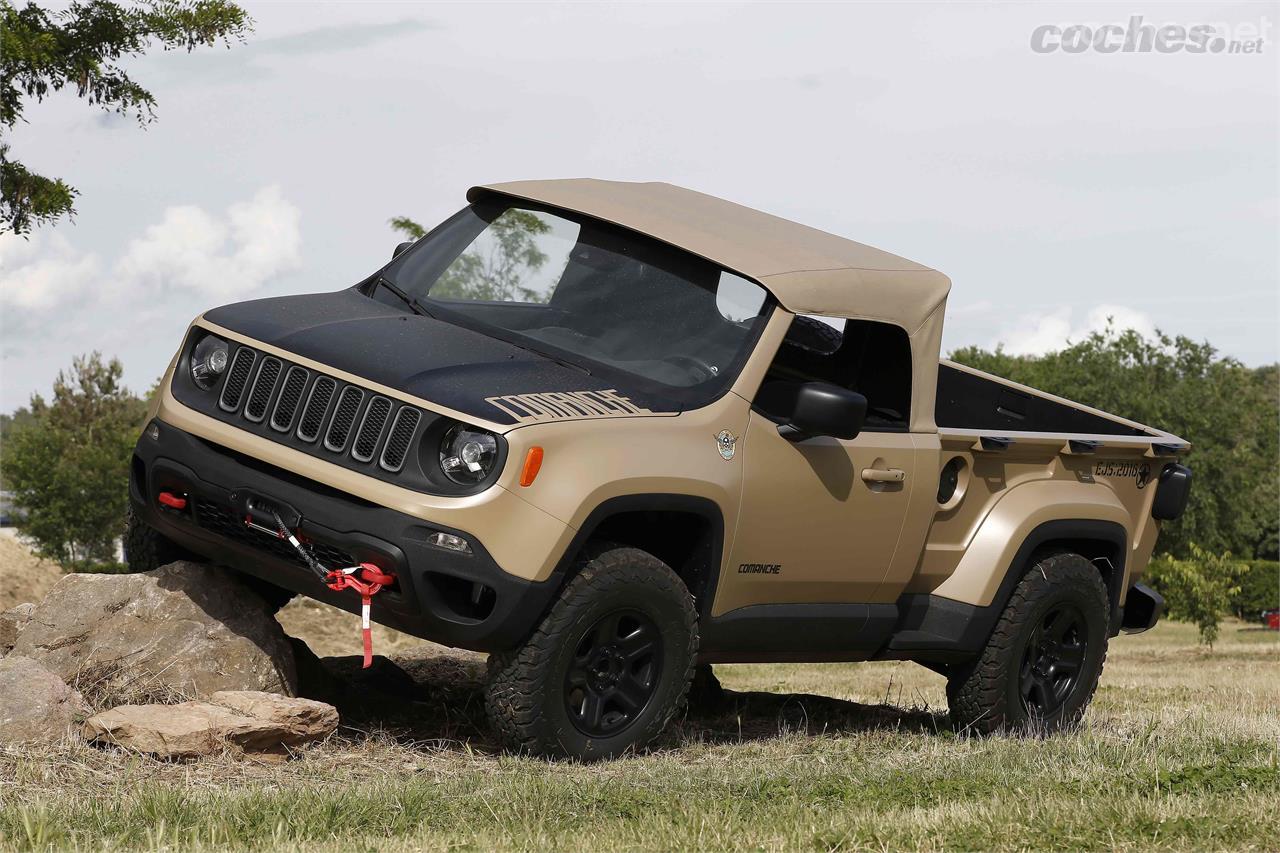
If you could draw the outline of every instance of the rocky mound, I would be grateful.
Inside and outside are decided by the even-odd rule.
[[[123,575],[72,574],[63,576],[32,613],[13,645],[12,654],[31,658],[87,695],[120,701],[154,698],[203,698],[221,690],[252,690],[296,695],[297,673],[293,647],[261,598],[226,568],[180,561],[146,573]]]

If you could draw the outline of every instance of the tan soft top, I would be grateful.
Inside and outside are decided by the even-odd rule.
[[[494,194],[574,211],[638,231],[707,259],[766,286],[787,311],[889,322],[904,328],[911,337],[914,362],[913,387],[930,391],[913,395],[912,428],[917,431],[932,430],[933,392],[949,279],[940,272],[872,247],[698,192],[660,182],[638,183],[583,179],[513,182],[473,187],[466,197],[473,202]]]
[[[640,183],[582,179],[523,181],[473,187],[467,195],[470,201],[495,193],[579,212],[638,231],[703,257],[766,286],[784,307],[792,312],[886,320],[914,333],[946,298],[951,282],[942,273],[882,250],[692,190],[658,182]]]

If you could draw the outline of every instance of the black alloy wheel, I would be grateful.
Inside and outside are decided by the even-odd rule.
[[[1105,660],[1108,643],[1111,602],[1108,586],[1097,566],[1086,556],[1070,551],[1043,551],[1034,555],[1027,570],[1011,594],[983,649],[974,660],[948,666],[947,695],[953,722],[959,731],[982,735],[1005,731],[1041,735],[1075,727],[1080,721],[1096,689]]]
[[[661,674],[663,643],[656,624],[645,614],[635,610],[622,610],[605,615],[586,631],[577,646],[572,664],[565,677],[564,694],[567,714],[574,727],[587,736],[601,738],[616,735],[636,720],[652,699]]]
[[[698,649],[698,619],[693,599],[683,581],[660,559],[638,548],[593,541],[583,548],[575,573],[532,635],[516,648],[490,654],[484,707],[496,733],[507,749],[550,757],[589,761],[612,758],[642,749],[653,741],[684,705],[694,671]]]
[[[1082,612],[1074,604],[1064,603],[1049,610],[1029,636],[1023,652],[1019,678],[1020,692],[1026,712],[1030,718],[1044,719],[1051,717],[1059,711],[1077,685],[1087,652],[1087,626]]]

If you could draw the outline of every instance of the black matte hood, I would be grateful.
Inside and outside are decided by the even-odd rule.
[[[507,411],[489,402],[485,398],[532,393],[615,390],[654,414],[678,410],[672,403],[620,385],[616,378],[594,375],[482,333],[380,303],[353,290],[272,298],[237,303],[213,309],[204,315],[208,321],[251,338],[415,396],[496,423],[518,423]]]

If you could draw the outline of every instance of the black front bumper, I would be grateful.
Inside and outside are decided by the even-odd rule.
[[[284,539],[245,526],[242,508],[246,493],[295,511],[302,519],[299,529],[326,568],[339,568],[354,562],[370,562],[397,575],[397,585],[374,596],[371,614],[375,621],[440,644],[481,651],[510,649],[531,633],[559,588],[559,575],[543,582],[529,582],[504,572],[473,535],[380,506],[196,437],[160,421],[158,439],[142,436],[135,447],[130,480],[130,499],[137,516],[175,542],[200,555],[310,597],[356,613],[361,599],[351,591],[335,592],[324,586]],[[463,536],[473,551],[465,555],[428,544],[427,536],[436,530]],[[163,490],[188,499],[182,511],[161,506],[156,498]]]

